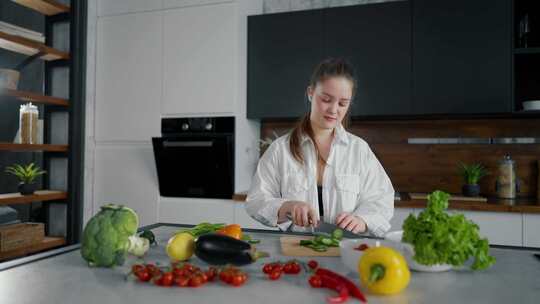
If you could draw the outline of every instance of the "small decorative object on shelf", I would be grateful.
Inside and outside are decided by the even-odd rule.
[[[35,183],[35,179],[40,176],[46,173],[46,171],[42,170],[33,163],[31,163],[25,166],[22,166],[18,164],[14,164],[13,166],[9,166],[6,168],[6,172],[14,175],[20,180],[18,191],[23,195],[30,195],[34,193],[37,189],[37,184]]]
[[[460,172],[464,179],[465,184],[462,187],[462,191],[463,195],[471,197],[479,196],[480,192],[480,187],[478,183],[481,178],[489,174],[485,167],[479,163],[468,165],[460,162],[459,167]]]
[[[499,166],[498,168],[499,174],[496,181],[496,190],[498,198],[509,199],[515,199],[517,194],[520,190],[520,182],[517,177],[515,167],[515,162],[510,155],[505,155],[503,159],[499,162]]]
[[[20,132],[20,143],[25,144],[38,144],[38,120],[39,112],[37,107],[31,103],[20,106],[20,118],[19,122]]]

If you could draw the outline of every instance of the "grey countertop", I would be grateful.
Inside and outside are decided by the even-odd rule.
[[[269,281],[261,271],[262,265],[267,261],[279,259],[285,260],[290,258],[280,255],[279,234],[273,233],[249,233],[252,237],[260,239],[259,249],[270,253],[271,257],[245,267],[250,277],[245,286],[233,288],[219,282],[209,283],[199,288],[167,288],[125,280],[124,276],[134,259],[129,259],[125,266],[109,269],[88,267],[77,250],[44,259],[0,272],[0,303],[5,304],[39,303],[44,304],[74,303],[83,304],[127,303],[248,303],[324,303],[326,297],[333,294],[331,290],[310,288],[307,282],[307,276],[285,275],[278,281]],[[490,269],[478,272],[466,270],[456,270],[440,273],[427,273],[413,272],[410,284],[404,292],[393,296],[378,296],[367,294],[369,303],[513,303],[540,303],[540,262],[527,250],[492,248],[491,252],[497,259],[497,263]],[[151,249],[146,261],[167,263],[168,259],[164,249],[167,240],[178,227],[162,226],[154,229],[157,238],[160,245]],[[347,270],[338,257],[316,258],[323,266],[345,274],[358,283],[358,276]],[[194,264],[207,268],[206,264],[196,258],[191,258]],[[355,299],[348,303],[359,303]],[[300,258],[306,261],[311,258]]]

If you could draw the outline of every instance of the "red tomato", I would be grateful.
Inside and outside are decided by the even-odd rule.
[[[273,265],[271,264],[265,264],[262,269],[263,273],[268,274],[270,274],[271,273],[273,269]]]
[[[278,280],[280,277],[282,273],[282,271],[278,269],[274,270],[270,273],[269,278],[271,280]]]
[[[145,282],[149,281],[151,279],[151,275],[150,274],[147,270],[143,268],[143,269],[135,273],[136,276],[140,281]]]
[[[199,276],[193,276],[189,281],[189,286],[192,287],[197,287],[201,286],[204,282],[203,282],[201,277]]]
[[[171,286],[173,284],[174,276],[172,272],[167,272],[163,274],[162,278],[162,282],[163,286]]]
[[[323,287],[322,286],[322,281],[321,277],[317,275],[314,275],[309,278],[309,283],[312,287],[317,288]]]
[[[318,266],[318,262],[314,260],[310,260],[308,263],[308,267],[312,269],[316,269]]]
[[[293,269],[294,267],[292,263],[286,263],[283,267],[283,272],[286,274],[292,274],[294,270]]]
[[[174,278],[174,284],[180,287],[184,287],[188,286],[190,279],[184,276],[178,276]]]

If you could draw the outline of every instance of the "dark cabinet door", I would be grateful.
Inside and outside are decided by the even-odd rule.
[[[409,1],[394,2],[328,9],[326,13],[325,43],[326,55],[334,57],[345,57],[354,65],[357,77],[358,85],[357,93],[351,109],[353,116],[378,115],[390,115],[409,114],[411,110],[411,23],[410,18],[411,10]]]
[[[510,0],[413,0],[413,109],[416,114],[477,113],[498,113],[511,111],[511,12]]]
[[[323,26],[322,10],[307,11],[253,16],[248,17],[248,75],[247,118],[294,118],[302,116],[308,109],[306,94],[306,90],[312,72],[317,63],[323,59],[323,42],[322,38]]]

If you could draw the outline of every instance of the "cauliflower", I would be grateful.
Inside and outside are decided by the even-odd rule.
[[[81,253],[83,258],[92,266],[110,267],[123,264],[128,251],[137,248],[137,256],[142,256],[148,250],[149,244],[147,239],[141,240],[136,234],[139,223],[138,217],[134,210],[120,205],[109,204],[101,207],[100,211],[90,219],[83,231],[83,235]],[[141,246],[146,247],[146,250],[140,250]]]

